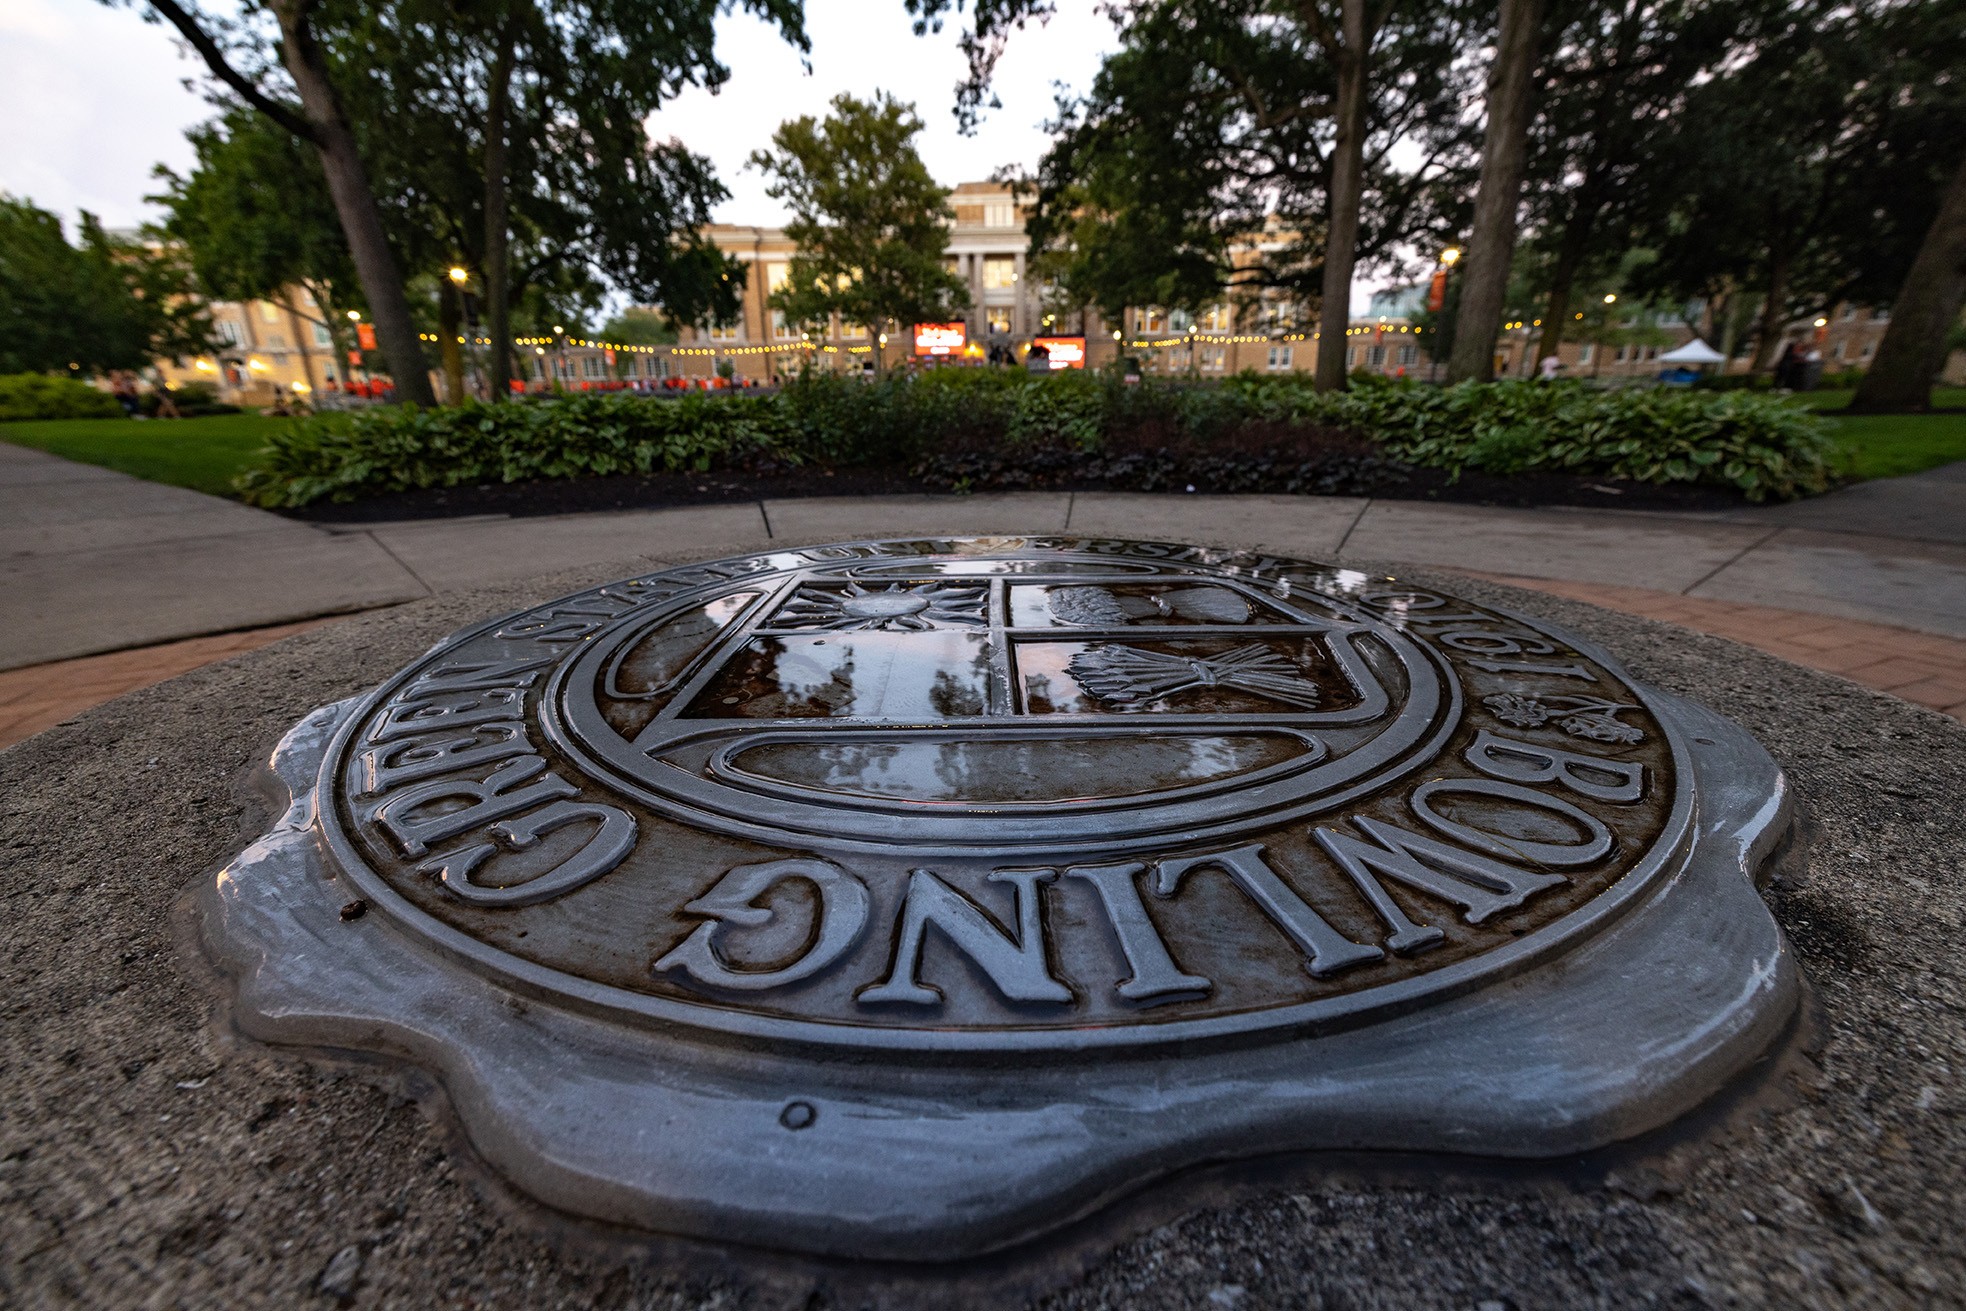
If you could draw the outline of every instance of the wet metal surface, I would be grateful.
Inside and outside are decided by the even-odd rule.
[[[1271,1148],[1376,1146],[1544,1156],[1592,1146],[1670,1120],[1759,1053],[1796,1005],[1794,966],[1748,879],[1788,817],[1780,773],[1725,720],[1631,684],[1602,653],[1531,622],[1396,581],[1287,559],[1121,540],[1005,538],[847,544],[733,559],[622,581],[462,632],[367,698],[327,709],[294,732],[277,766],[299,800],[288,821],[221,876],[206,905],[213,952],[242,976],[238,1021],[266,1040],[369,1046],[438,1070],[480,1148],[520,1185],[567,1209],[621,1223],[812,1250],[934,1258],[980,1251],[1041,1228],[1117,1186],[1204,1158]],[[375,908],[356,927],[328,914],[357,894]]]

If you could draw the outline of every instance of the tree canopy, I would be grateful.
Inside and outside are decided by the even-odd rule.
[[[913,144],[923,126],[913,107],[877,91],[871,101],[839,94],[824,120],[809,115],[783,123],[772,138],[774,150],[754,152],[753,163],[772,177],[767,194],[784,201],[795,215],[784,230],[797,246],[784,287],[773,294],[772,302],[793,324],[823,323],[832,313],[878,337],[888,326],[943,319],[969,301],[964,283],[943,265],[954,213],[948,204],[949,190],[934,181]]]
[[[160,357],[181,357],[201,352],[211,345],[211,326],[186,263],[172,248],[110,236],[92,214],[81,215],[78,244],[71,244],[58,217],[23,200],[0,194],[0,374],[55,371],[87,374],[145,368]]]

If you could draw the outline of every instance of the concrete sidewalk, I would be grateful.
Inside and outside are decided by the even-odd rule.
[[[622,558],[652,558],[765,538],[792,541],[977,533],[1064,533],[1221,542],[1326,560],[1413,563],[1524,578],[1604,585],[1756,605],[1966,638],[1966,541],[1948,541],[1947,497],[1966,488],[1962,465],[1905,480],[1867,484],[1802,505],[1703,515],[1551,508],[1532,510],[1350,498],[1045,493],[812,499],[526,518],[490,517],[354,526],[310,526],[211,497],[0,444],[0,669],[344,612]]]

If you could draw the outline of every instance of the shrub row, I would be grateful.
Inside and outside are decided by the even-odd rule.
[[[124,412],[116,399],[108,393],[74,379],[35,373],[0,375],[0,422],[25,420],[120,417]]]
[[[909,468],[933,486],[1016,485],[1020,468],[1037,481],[1124,478],[1129,486],[1183,485],[1201,472],[1213,489],[1364,490],[1401,464],[1507,474],[1531,470],[1730,486],[1757,500],[1820,491],[1829,483],[1827,424],[1796,402],[1764,395],[1659,389],[1598,390],[1582,383],[1505,382],[1444,388],[1360,378],[1343,393],[1317,393],[1304,377],[1244,375],[1215,383],[1150,380],[1129,384],[1116,375],[1082,372],[1037,376],[998,370],[939,370],[877,383],[813,373],[770,395],[689,395],[676,400],[593,394],[431,411],[371,409],[348,420],[301,420],[274,441],[237,485],[248,501],[282,508],[386,492],[545,478],[808,464]]]

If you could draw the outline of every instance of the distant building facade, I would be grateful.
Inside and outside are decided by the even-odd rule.
[[[204,355],[156,362],[156,381],[171,388],[195,381],[216,385],[223,399],[244,405],[268,405],[278,392],[301,397],[344,390],[350,380],[363,381],[367,373],[341,358],[321,308],[304,287],[285,288],[276,299],[213,303],[210,307],[218,348]]]
[[[1113,323],[1091,307],[1071,307],[1030,272],[1025,203],[1005,184],[972,181],[953,188],[947,266],[968,288],[963,345],[936,362],[975,365],[1022,362],[1037,337],[1083,338],[1083,365],[1096,369],[1129,358],[1148,374],[1222,377],[1246,371],[1275,374],[1313,372],[1320,337],[1305,308],[1276,289],[1230,298],[1197,312],[1131,306]],[[784,284],[797,247],[781,228],[717,224],[706,235],[746,271],[739,311],[728,323],[684,329],[674,346],[628,345],[560,336],[515,342],[516,378],[532,389],[646,389],[727,378],[742,385],[774,383],[809,367],[851,372],[869,368],[877,351],[889,368],[911,359],[913,325],[894,325],[883,342],[858,324],[797,325],[769,305]],[[306,289],[294,286],[274,299],[212,305],[219,350],[194,359],[158,362],[157,378],[166,385],[211,381],[227,400],[263,406],[281,391],[295,396],[365,390],[372,353],[338,346],[323,312]],[[1446,369],[1432,360],[1420,321],[1430,289],[1423,282],[1380,290],[1349,326],[1345,368],[1395,378],[1438,379]],[[1613,341],[1565,340],[1558,352],[1565,377],[1654,378],[1665,369],[1658,357],[1695,336],[1683,319],[1642,312],[1617,323]],[[1888,311],[1841,305],[1822,318],[1789,324],[1784,338],[1814,345],[1828,374],[1867,367],[1889,322]],[[1495,348],[1496,377],[1535,377],[1541,321],[1505,324]],[[1250,263],[1289,238],[1282,230],[1266,234],[1234,259]],[[465,347],[472,388],[482,385],[481,356],[491,343],[473,338]],[[1944,372],[1945,381],[1966,383],[1966,352],[1954,352]],[[1745,373],[1750,359],[1737,355],[1723,371]],[[440,369],[432,372],[440,396],[445,391]],[[1684,317],[1698,322],[1697,304]]]

